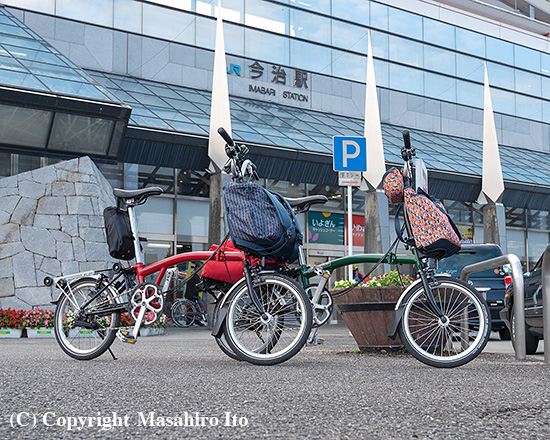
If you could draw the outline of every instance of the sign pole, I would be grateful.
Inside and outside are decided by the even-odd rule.
[[[353,210],[352,199],[352,186],[348,184],[347,189],[347,216],[348,238],[348,256],[353,256],[353,242],[352,219]],[[353,267],[350,265],[348,265],[348,273],[349,281],[353,281]]]

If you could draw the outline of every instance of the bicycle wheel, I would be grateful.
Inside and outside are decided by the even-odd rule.
[[[93,329],[76,325],[75,321],[80,312],[81,306],[97,292],[97,280],[92,278],[84,278],[71,282],[70,287],[72,295],[63,295],[57,304],[54,319],[55,337],[62,350],[70,356],[79,360],[88,360],[96,358],[105,352],[115,340],[116,330],[120,325],[121,312],[102,313],[101,310],[116,304],[115,298],[116,290],[107,289],[87,307],[86,311],[91,312],[83,320],[89,322]]]
[[[399,331],[401,339],[408,351],[416,358],[422,362],[435,367],[450,368],[468,363],[481,353],[489,339],[491,327],[490,313],[485,300],[470,286],[460,280],[444,276],[436,276],[437,284],[430,287],[435,300],[445,316],[440,319],[429,307],[423,285],[419,284],[409,292],[403,300],[404,312]]]
[[[313,328],[319,327],[325,324],[329,320],[332,315],[333,309],[333,301],[332,297],[329,292],[326,288],[322,291],[318,301],[314,305],[313,300],[313,296],[314,296],[318,286],[317,284],[311,284],[306,287],[305,290],[312,303],[313,311]]]
[[[296,354],[305,344],[312,327],[312,307],[303,289],[291,279],[283,275],[277,274],[260,274],[253,278],[255,291],[266,312],[266,316],[262,317],[254,305],[246,283],[244,283],[228,297],[229,308],[225,323],[225,335],[229,346],[235,354],[243,360],[260,365],[273,365],[286,361]]]
[[[191,326],[194,322],[196,318],[197,314],[195,308],[195,303],[187,299],[180,299],[173,304],[171,308],[171,318],[176,326],[185,328]]]

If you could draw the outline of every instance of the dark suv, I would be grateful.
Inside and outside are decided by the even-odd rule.
[[[469,278],[469,282],[485,297],[490,308],[493,332],[498,330],[501,340],[510,340],[510,331],[501,318],[499,312],[504,308],[506,282],[511,282],[511,277],[507,275],[502,267],[498,267],[493,269],[488,269],[480,272],[472,273]],[[459,279],[464,267],[471,264],[491,259],[503,255],[499,246],[495,244],[470,244],[468,245],[463,245],[459,253],[439,261],[437,267],[437,273],[447,273]]]
[[[543,338],[543,309],[542,286],[542,262],[543,256],[541,256],[531,272],[524,273],[524,310],[525,316],[526,354],[535,354],[537,351],[539,340]],[[509,285],[507,291],[507,295],[504,308],[500,313],[501,318],[504,320],[508,328],[511,328],[511,324],[513,317],[513,285]]]

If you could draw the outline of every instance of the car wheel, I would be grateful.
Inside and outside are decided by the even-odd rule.
[[[531,354],[536,354],[539,342],[539,338],[535,336],[530,333],[526,324],[525,325],[525,334],[526,354],[533,355]],[[511,332],[511,338],[512,344],[515,350],[515,330],[514,332],[515,324],[515,318],[513,308],[510,315],[510,323],[512,331]]]

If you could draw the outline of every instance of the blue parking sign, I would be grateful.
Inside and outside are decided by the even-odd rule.
[[[366,137],[334,136],[333,139],[333,169],[336,171],[367,171]]]

